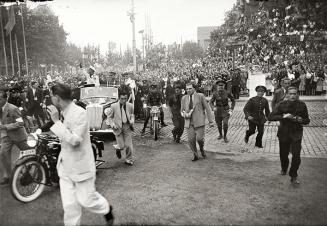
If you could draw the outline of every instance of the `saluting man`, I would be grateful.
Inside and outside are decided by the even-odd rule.
[[[245,115],[245,119],[248,120],[249,125],[249,129],[246,132],[245,139],[244,137],[245,143],[248,143],[249,137],[254,134],[256,129],[258,130],[258,135],[257,133],[256,139],[255,146],[261,148],[263,148],[262,143],[262,139],[264,132],[264,125],[267,120],[268,115],[269,117],[270,111],[268,101],[267,99],[263,97],[264,93],[266,93],[267,90],[265,86],[257,86],[255,90],[257,92],[257,96],[250,98],[246,104],[243,110]]]
[[[218,80],[216,83],[217,87],[217,89],[213,95],[212,99],[210,101],[210,105],[215,115],[215,121],[216,121],[219,133],[218,140],[224,138],[225,143],[229,142],[227,138],[228,126],[228,122],[233,110],[235,106],[235,101],[233,96],[225,90],[226,83],[222,80]],[[229,106],[229,98],[231,102],[231,106]],[[224,132],[224,137],[222,134],[222,128]]]
[[[83,207],[90,211],[104,216],[108,224],[112,224],[114,219],[112,211],[112,206],[109,206],[108,201],[96,191],[95,186],[96,173],[95,162],[91,145],[89,128],[86,111],[82,107],[76,106],[72,100],[72,93],[70,87],[64,84],[59,83],[51,87],[50,97],[53,105],[48,106],[49,115],[54,123],[50,130],[61,139],[61,151],[58,158],[57,169],[60,180],[60,190],[64,214],[64,225],[80,225]],[[59,113],[57,109],[58,107],[61,111],[64,119],[62,123],[59,119]]]

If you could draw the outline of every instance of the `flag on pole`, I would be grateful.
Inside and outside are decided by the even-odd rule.
[[[10,9],[9,18],[7,23],[5,27],[6,33],[6,35],[9,35],[13,28],[16,22],[15,21],[14,7],[10,7]]]

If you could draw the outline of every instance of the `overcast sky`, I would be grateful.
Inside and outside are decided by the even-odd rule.
[[[126,12],[131,9],[131,0],[55,0],[47,3],[59,17],[60,21],[63,25],[65,30],[69,33],[68,40],[80,46],[84,46],[88,43],[99,44],[103,53],[107,50],[107,44],[109,40],[117,43],[117,51],[119,51],[119,45],[124,50],[128,45],[132,47],[132,28],[130,20]],[[145,16],[147,15],[150,21],[155,44],[160,42],[167,44],[189,40],[197,41],[197,26],[217,26],[223,23],[224,13],[232,7],[236,0],[134,0],[136,16],[136,36],[137,48],[141,48],[142,42],[142,36],[137,32],[145,28]]]

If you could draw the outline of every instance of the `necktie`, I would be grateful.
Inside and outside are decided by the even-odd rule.
[[[189,106],[189,110],[190,110],[194,107],[193,106],[192,93],[190,96]]]
[[[122,111],[121,109],[122,115],[122,122],[125,123],[127,122],[126,112],[125,111],[124,106],[122,106]]]

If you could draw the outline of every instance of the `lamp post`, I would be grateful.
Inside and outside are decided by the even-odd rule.
[[[141,34],[142,34],[142,52],[143,66],[143,71],[145,71],[145,45],[144,41],[145,43],[144,30],[142,30],[138,32]]]

